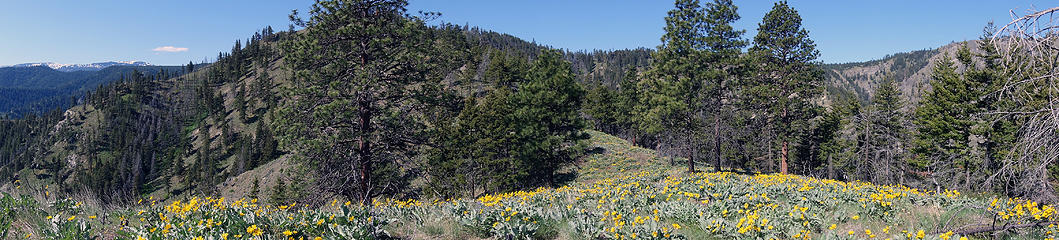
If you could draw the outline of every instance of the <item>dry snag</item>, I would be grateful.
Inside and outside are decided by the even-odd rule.
[[[1002,167],[985,181],[987,185],[1002,187],[1010,195],[1023,196],[1042,201],[1053,202],[1058,199],[1050,184],[1048,167],[1059,159],[1059,78],[1059,7],[1056,7],[1019,16],[1012,11],[1013,20],[999,29],[990,40],[994,42],[994,46],[1000,55],[999,62],[1005,69],[1005,84],[997,91],[990,93],[996,97],[1013,102],[1013,109],[999,110],[991,114],[1011,116],[1021,122],[1014,147],[1004,159]]]

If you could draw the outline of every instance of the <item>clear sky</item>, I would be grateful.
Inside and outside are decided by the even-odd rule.
[[[287,29],[290,9],[307,9],[313,1],[271,0],[94,1],[66,0],[33,1],[0,0],[0,65],[33,62],[81,63],[137,60],[159,65],[172,65],[214,58],[218,52],[230,50],[236,39],[246,39],[264,26],[270,25],[277,30]],[[872,60],[892,53],[934,48],[951,42],[978,38],[986,21],[1005,23],[1011,19],[1009,9],[1022,13],[1029,9],[1042,9],[1057,6],[1057,2],[1038,0],[980,1],[966,0],[808,1],[797,0],[789,2],[803,17],[804,23],[821,52],[821,60],[828,63]],[[440,21],[477,26],[559,48],[577,50],[657,47],[664,23],[663,18],[673,3],[667,0],[412,0],[408,11],[435,11],[443,13]],[[735,0],[743,19],[736,23],[737,28],[747,30],[746,38],[751,40],[763,15],[772,7],[773,1],[755,0]]]

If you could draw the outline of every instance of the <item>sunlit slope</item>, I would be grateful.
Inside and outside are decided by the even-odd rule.
[[[647,170],[649,171],[664,172],[673,169],[666,158],[658,156],[654,150],[638,147],[621,138],[598,131],[588,130],[590,144],[587,155],[575,165],[576,182],[589,182],[605,178],[625,175]]]

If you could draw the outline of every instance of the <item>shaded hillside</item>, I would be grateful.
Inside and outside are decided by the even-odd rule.
[[[31,67],[6,67],[0,68],[0,115],[19,117],[28,113],[41,113],[58,108],[62,109],[76,104],[75,100],[82,97],[85,92],[95,89],[101,85],[115,81],[134,72],[138,72],[145,75],[170,74],[182,71],[183,66],[112,66],[96,71],[59,71],[46,66],[35,66]]]

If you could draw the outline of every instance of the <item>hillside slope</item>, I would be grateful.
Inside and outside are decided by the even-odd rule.
[[[117,81],[135,72],[139,72],[149,76],[165,72],[174,74],[184,70],[183,66],[112,66],[92,71],[61,71],[45,66],[34,66],[30,67],[0,67],[0,115],[8,115],[14,117],[19,117],[29,113],[41,113],[55,109],[68,107],[76,104],[71,99],[81,98],[88,91],[94,90],[101,85]]]
[[[194,72],[185,74],[179,69],[164,75],[146,71],[139,77],[130,77],[94,90],[81,104],[38,124],[41,129],[49,129],[47,134],[18,135],[10,140],[12,160],[0,161],[0,176],[21,179],[39,186],[52,185],[64,192],[87,192],[110,201],[119,201],[137,196],[150,196],[161,199],[190,195],[218,194],[231,198],[251,195],[269,198],[282,188],[293,198],[307,184],[300,180],[305,170],[284,160],[290,157],[280,150],[271,123],[283,90],[289,80],[289,71],[284,65],[278,44],[289,32],[273,33],[268,27],[244,44],[238,42],[231,52],[220,54],[218,62],[205,66],[197,66]],[[567,53],[566,58],[573,60],[579,81],[614,82],[627,69],[646,65],[650,50],[632,50]],[[482,54],[470,59],[466,66],[475,81],[483,81],[484,68],[489,65],[489,49],[507,51],[520,57],[533,58],[543,46],[500,33],[466,29],[455,29],[472,43],[466,51]],[[21,138],[33,138],[34,146],[20,145]],[[97,74],[114,74],[110,67]],[[445,84],[465,84],[448,79]],[[63,85],[70,81],[47,84]],[[460,77],[448,73],[449,78]]]
[[[909,102],[905,106],[910,106],[922,99],[923,94],[929,89],[931,76],[936,62],[946,55],[953,59],[959,47],[965,44],[973,51],[978,49],[978,41],[953,42],[952,43],[933,49],[893,54],[882,59],[856,63],[828,64],[822,65],[825,72],[828,95],[832,97],[843,92],[853,93],[859,100],[866,101],[874,94],[874,90],[884,81],[888,79],[894,80],[903,98]],[[963,72],[963,66],[959,66],[958,72]]]

